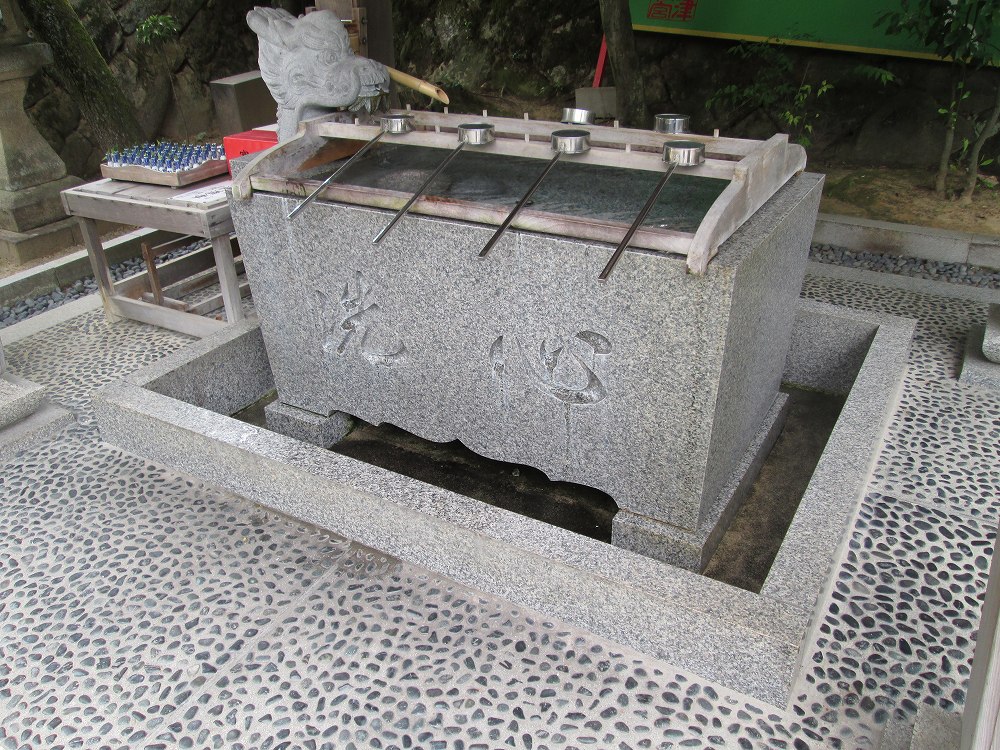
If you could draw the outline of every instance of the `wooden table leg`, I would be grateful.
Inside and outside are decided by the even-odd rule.
[[[142,242],[140,246],[147,269],[147,276],[150,286],[154,304],[163,305],[164,298],[155,261],[153,250],[147,242]]]
[[[115,293],[113,281],[96,223],[93,219],[78,217],[78,220],[98,288],[101,294],[107,319],[111,322],[115,322],[121,319],[120,315],[116,312],[112,298]]]
[[[223,298],[227,321],[232,323],[245,319],[241,303],[241,295],[230,242],[228,235],[212,238],[212,245]]]

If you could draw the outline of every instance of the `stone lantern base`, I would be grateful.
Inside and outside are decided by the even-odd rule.
[[[28,80],[40,68],[51,61],[51,53],[47,45],[35,43],[12,43],[0,37],[0,259],[20,263],[57,251],[81,240],[74,221],[66,217],[60,199],[60,191],[82,183],[80,179],[67,175],[65,165],[38,132],[25,113],[23,103]]]

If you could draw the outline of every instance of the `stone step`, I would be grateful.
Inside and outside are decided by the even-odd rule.
[[[46,393],[41,386],[8,373],[0,377],[0,429],[7,427],[33,414],[39,407]]]
[[[1000,304],[991,304],[982,347],[983,353],[988,360],[996,363],[1000,363]]]
[[[962,718],[960,714],[947,712],[938,707],[924,704],[920,706],[912,730],[912,737],[908,750],[959,750],[962,730]]]

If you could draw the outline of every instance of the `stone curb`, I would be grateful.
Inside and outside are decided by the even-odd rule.
[[[23,298],[48,293],[71,284],[93,273],[86,249],[81,250],[38,266],[32,267],[0,279],[0,306]],[[138,229],[108,241],[104,244],[109,266],[141,255],[141,242],[146,241],[158,244],[180,236],[173,233],[152,229]]]
[[[100,294],[94,293],[74,300],[49,310],[43,312],[4,328],[0,328],[0,341],[8,345],[16,342],[90,311],[99,309],[103,306]]]
[[[0,376],[0,429],[10,426],[34,413],[38,408],[45,396],[45,391],[42,386],[9,373]]]
[[[995,270],[1000,269],[1000,237],[947,230],[839,215],[819,213],[812,242],[837,246],[856,251],[863,251],[952,263],[965,263]]]
[[[738,689],[774,705],[785,704],[795,681],[801,643],[831,565],[838,559],[846,528],[867,485],[869,470],[905,370],[914,322],[889,316],[846,312],[826,304],[804,302],[802,317],[811,323],[800,340],[821,342],[833,338],[843,343],[833,351],[857,353],[848,367],[860,368],[834,432],[850,440],[826,448],[794,521],[803,539],[785,539],[762,595],[744,591],[480,502],[225,416],[274,388],[258,322],[243,321],[94,392],[93,405],[103,441],[206,480],[246,498],[512,602],[558,618]],[[818,385],[840,376],[843,363],[830,358],[815,364],[813,349],[791,359],[792,379]]]
[[[50,439],[75,420],[74,414],[62,407],[56,405],[44,399],[39,408],[32,414],[7,427],[0,430],[0,467],[10,461],[21,451],[40,441]]]
[[[860,283],[908,291],[913,293],[947,297],[988,304],[1000,303],[1000,290],[945,281],[941,279],[927,279],[901,274],[897,274],[857,267],[838,265],[809,260],[806,267],[807,275],[820,277],[841,279],[855,283]]]

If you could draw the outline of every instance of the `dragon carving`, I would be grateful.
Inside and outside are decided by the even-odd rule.
[[[365,110],[369,113],[379,108],[390,89],[388,69],[380,63],[355,55],[350,46],[347,32],[336,14],[329,10],[316,11],[297,18],[281,8],[256,7],[247,14],[247,23],[259,38],[259,65],[262,77],[278,106],[277,115],[279,141],[283,142],[294,136],[301,121],[336,109]]]

